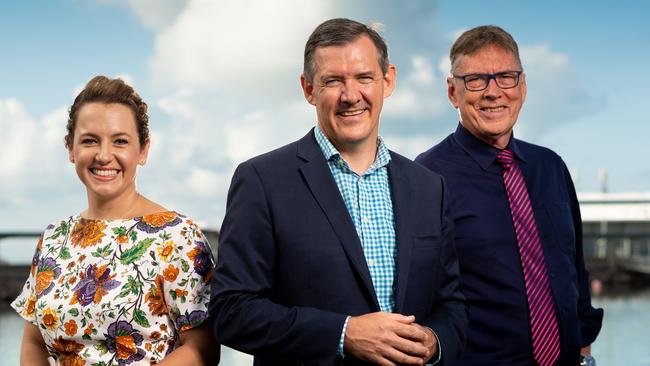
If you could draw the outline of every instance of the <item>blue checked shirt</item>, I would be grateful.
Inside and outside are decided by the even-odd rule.
[[[381,311],[392,312],[394,308],[393,284],[394,280],[396,251],[396,243],[393,208],[387,167],[390,160],[390,154],[382,139],[378,137],[378,147],[375,161],[364,174],[360,176],[351,169],[318,126],[314,129],[315,137],[327,161],[328,165],[351,217],[362,245],[379,305]],[[349,316],[344,325],[338,352],[342,356],[344,336]]]

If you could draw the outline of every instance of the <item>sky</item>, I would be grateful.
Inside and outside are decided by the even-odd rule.
[[[152,145],[147,165],[138,172],[138,190],[153,201],[193,217],[202,227],[219,229],[225,209],[225,199],[233,171],[240,162],[303,137],[315,123],[315,110],[304,99],[299,83],[304,43],[317,24],[332,17],[348,17],[365,23],[380,22],[398,75],[395,93],[384,103],[380,132],[390,148],[411,158],[437,143],[456,128],[458,116],[447,100],[445,78],[449,71],[448,52],[453,40],[463,31],[482,24],[497,24],[511,33],[518,42],[529,91],[515,130],[516,137],[551,148],[564,158],[580,192],[600,191],[603,172],[607,174],[607,189],[612,192],[650,192],[649,127],[646,108],[650,101],[650,40],[649,3],[637,1],[602,2],[596,1],[438,1],[156,0],[0,1],[0,231],[40,231],[49,223],[86,209],[86,193],[68,159],[63,143],[68,108],[85,83],[97,74],[123,78],[135,87],[149,105]]]

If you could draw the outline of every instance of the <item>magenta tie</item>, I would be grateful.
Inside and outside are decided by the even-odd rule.
[[[525,181],[520,169],[514,161],[514,155],[512,151],[505,149],[497,154],[496,160],[503,168],[503,177],[512,215],[521,260],[528,303],[530,323],[534,357],[540,366],[548,366],[555,365],[560,355],[560,335],[548,276],[541,242]]]

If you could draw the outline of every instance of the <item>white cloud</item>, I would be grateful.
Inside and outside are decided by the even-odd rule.
[[[66,179],[66,170],[69,164],[66,158],[67,154],[63,142],[65,131],[67,109],[63,107],[57,108],[39,119],[35,118],[29,113],[21,102],[14,98],[0,100],[0,130],[4,139],[0,145],[0,178],[3,188],[0,192],[0,200],[4,205],[15,206],[27,205],[45,197],[49,194],[56,194],[66,190],[56,183]]]
[[[414,159],[421,153],[425,151],[443,139],[447,135],[438,135],[434,136],[426,135],[420,135],[402,136],[389,134],[383,136],[389,148],[390,149],[399,153],[407,158]]]
[[[163,87],[183,86],[222,90],[228,93],[239,93],[245,95],[255,95],[266,94],[270,91],[286,90],[287,81],[297,77],[301,69],[302,50],[306,37],[327,11],[325,3],[289,0],[269,1],[245,1],[227,0],[221,1],[191,0],[173,24],[156,35],[154,50],[150,63],[154,82]]]
[[[441,74],[443,78],[445,78],[446,81],[446,77],[451,73],[451,63],[448,55],[443,55],[440,59],[438,63],[438,70]]]
[[[179,12],[186,6],[188,0],[95,0],[99,3],[112,4],[119,4],[131,10],[145,27],[153,29],[159,29],[164,27],[174,21]]]
[[[222,173],[210,170],[198,168],[192,169],[190,174],[185,182],[185,184],[193,194],[201,198],[214,198],[223,195],[224,190],[227,189],[227,185],[222,183],[230,178],[226,177]]]
[[[3,142],[0,146],[0,178],[4,181],[8,178],[22,173],[30,154],[30,142],[35,133],[35,123],[33,119],[18,100],[14,99],[0,100],[0,130],[3,131]]]
[[[602,108],[605,102],[604,97],[593,93],[585,84],[571,63],[568,55],[555,51],[547,44],[520,46],[520,53],[526,75],[527,91],[527,98],[521,113],[516,130],[519,137],[538,139],[556,128],[579,121],[595,113]]]
[[[442,88],[429,58],[421,55],[415,55],[410,57],[410,64],[403,73],[398,69],[398,76],[396,88],[393,95],[385,103],[383,115],[389,118],[395,118],[415,120],[428,120],[439,116],[445,109],[445,104],[443,99]]]

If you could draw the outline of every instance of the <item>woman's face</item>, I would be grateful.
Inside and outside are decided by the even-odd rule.
[[[109,201],[123,197],[127,197],[135,192],[135,179],[138,164],[143,164],[147,157],[149,145],[141,146],[139,142],[139,137],[134,114],[128,106],[117,103],[107,103],[92,102],[83,105],[78,112],[72,145],[69,149],[69,159],[75,166],[76,171],[81,181],[86,187],[89,200]]]

